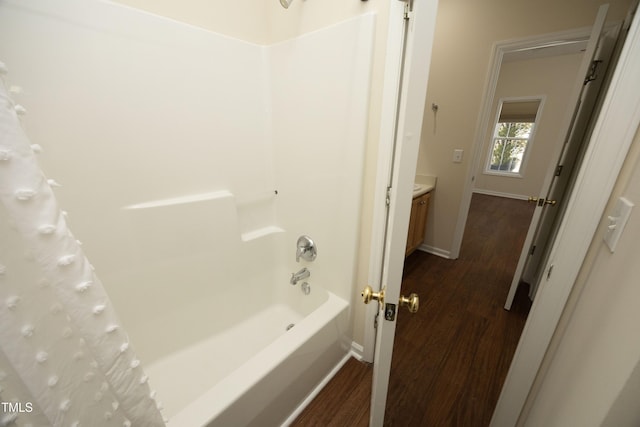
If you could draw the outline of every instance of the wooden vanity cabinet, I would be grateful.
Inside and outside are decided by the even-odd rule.
[[[413,199],[412,203],[405,256],[407,256],[417,249],[424,241],[427,217],[431,193],[428,192]]]

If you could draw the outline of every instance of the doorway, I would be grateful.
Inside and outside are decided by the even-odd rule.
[[[412,377],[407,377],[406,381],[412,381]],[[451,167],[450,165],[446,165],[447,167]],[[428,102],[430,102],[429,100]],[[446,195],[445,196],[446,198]]]
[[[473,195],[466,229],[466,235],[458,260],[450,260],[418,251],[406,259],[402,287],[404,292],[417,292],[424,301],[420,311],[412,316],[399,316],[397,323],[385,425],[488,425],[531,306],[526,291],[520,289],[516,295],[512,311],[502,310],[502,298],[505,294],[517,261],[518,246],[522,245],[534,208],[525,201],[480,194]]]
[[[433,109],[434,112],[433,117],[434,120],[430,123],[427,120],[424,126],[423,124],[423,134],[428,134],[432,132],[437,133],[436,128],[441,129],[447,118],[443,114],[446,110],[442,107],[447,105],[440,104],[440,109],[436,108]],[[456,199],[453,195],[448,193],[446,188],[443,193],[442,185],[443,181],[439,178],[441,178],[439,173],[434,174],[427,170],[428,171],[421,171],[417,173],[429,175],[434,175],[438,176],[438,187],[435,195],[436,203],[440,203],[442,201],[443,205],[452,199]],[[459,119],[453,121],[453,127],[455,128],[454,137],[458,137],[453,139],[459,140],[460,136],[455,133],[459,133],[464,125],[464,124],[460,122],[459,117],[456,115],[457,111],[451,111],[451,115],[455,116],[454,119]],[[440,163],[443,169],[449,169],[454,170],[456,167],[461,168],[458,166],[452,165],[445,160],[441,159]],[[439,222],[439,218],[436,217],[433,221],[438,223],[438,228],[446,221]],[[439,105],[430,99],[427,100],[427,105]],[[444,234],[440,232],[447,230],[445,230],[436,229],[434,234]],[[450,210],[448,213],[449,219],[450,221],[452,217],[455,217]],[[406,160],[403,165],[408,169],[411,169]],[[460,83],[460,79],[456,79],[456,85]],[[444,180],[446,185],[446,183],[451,184],[448,180]],[[461,92],[466,93],[464,90],[460,90]],[[430,112],[426,116],[431,116]],[[446,228],[445,224],[442,228]],[[375,418],[380,419],[381,417]],[[378,406],[376,404],[376,409]]]
[[[538,48],[534,45],[526,49],[518,49],[517,53],[506,52],[500,64],[497,81],[493,93],[489,94],[482,116],[488,119],[486,130],[476,155],[470,210],[479,195],[493,196],[487,200],[508,199],[531,205],[527,226],[516,239],[520,245],[511,249],[519,255],[524,247],[527,233],[534,216],[535,203],[530,203],[529,198],[541,194],[547,171],[556,165],[552,154],[563,141],[557,136],[563,134],[564,118],[571,105],[571,92],[584,56],[583,52],[587,37],[580,36],[575,39],[569,50],[565,44],[562,49]],[[512,279],[517,272],[518,264],[516,259],[507,273]],[[464,249],[469,227],[468,218],[462,244]],[[499,209],[500,203],[496,203],[496,221],[502,213]],[[507,296],[500,296],[504,301]]]
[[[413,355],[416,357],[413,358],[415,361],[417,356],[418,359],[419,357],[419,353]],[[437,112],[438,111],[434,110],[434,116],[438,115],[437,114]],[[395,402],[394,400],[394,405],[397,405],[398,403],[397,399]],[[455,358],[455,355],[451,354],[450,357]],[[583,81],[579,81],[578,84],[581,85]],[[438,195],[436,190],[436,199]],[[398,356],[394,354],[394,358]],[[439,181],[440,183],[440,177],[438,177]],[[437,120],[435,117],[433,118]],[[400,321],[399,319],[399,323],[400,325]],[[429,102],[428,100],[427,102]],[[450,165],[449,167],[451,167]],[[409,319],[408,321],[410,321]],[[435,131],[435,128],[434,129]]]
[[[502,300],[511,278],[509,273],[517,261],[517,246],[522,244],[534,207],[524,201],[477,194],[472,202],[467,228],[467,236],[458,260],[447,259],[420,251],[415,252],[406,258],[402,285],[403,291],[417,291],[424,302],[418,312],[409,316],[398,316],[388,396],[385,425],[412,426],[465,425],[488,425],[530,307],[526,292],[518,291],[511,311],[502,310]],[[351,359],[347,363],[302,413],[292,426],[326,425],[367,427],[369,422],[369,400],[371,392],[372,368]]]
[[[581,30],[546,35],[529,40],[509,42],[509,47],[499,43],[496,51],[501,59],[490,73],[496,80],[493,92],[487,94],[481,117],[485,120],[484,133],[477,136],[473,163],[472,194],[484,194],[528,201],[535,206],[540,194],[545,197],[550,177],[561,170],[563,177],[551,179],[568,181],[574,168],[579,162],[567,160],[567,156],[557,159],[561,152],[579,152],[586,135],[584,130],[573,132],[569,143],[564,144],[570,123],[566,114],[576,111],[576,86],[587,88],[590,97],[579,107],[581,121],[573,121],[582,129],[586,129],[604,80],[606,67],[610,64],[611,53],[619,30],[618,26],[602,38],[596,59],[601,68],[597,81],[584,85],[582,79],[589,59],[584,56],[589,43],[589,33]],[[534,256],[538,263],[550,240],[530,242],[532,230],[536,230],[540,215],[539,210],[532,215],[527,237],[522,246],[516,250],[521,255],[512,272],[512,281],[505,308],[509,309],[518,284],[529,287],[529,296],[533,300],[537,275],[535,269],[522,280],[524,264]],[[549,210],[561,211],[563,201],[559,196],[557,202],[545,207],[544,215],[550,215]],[[557,167],[562,160],[563,166]]]

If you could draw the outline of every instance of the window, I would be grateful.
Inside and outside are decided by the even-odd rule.
[[[501,101],[500,106],[500,111],[491,141],[485,172],[491,174],[522,176],[527,153],[530,148],[535,127],[536,118],[541,103],[541,99],[529,100],[519,100]]]
[[[499,122],[496,127],[491,154],[490,169],[494,171],[498,171],[514,173],[519,173],[523,158],[533,127],[533,123],[521,122]]]

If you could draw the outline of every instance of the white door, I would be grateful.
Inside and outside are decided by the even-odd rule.
[[[383,426],[395,330],[397,316],[410,315],[405,309],[399,310],[400,291],[416,164],[420,140],[437,7],[437,0],[416,0],[411,4],[392,0],[388,41],[388,51],[396,51],[401,47],[404,54],[395,57],[402,65],[387,63],[385,73],[396,74],[398,85],[388,96],[397,98],[397,110],[394,114],[395,130],[391,133],[394,139],[392,160],[389,170],[388,212],[383,250],[381,283],[374,286],[384,288],[384,301],[378,304],[379,314],[377,323],[370,418],[370,426]]]
[[[505,304],[505,309],[510,310],[518,286],[526,269],[528,276],[526,280],[534,285],[537,281],[538,269],[545,247],[549,240],[555,219],[563,207],[563,196],[569,183],[570,173],[580,150],[580,146],[585,134],[587,124],[596,101],[604,72],[602,63],[593,62],[599,46],[610,48],[606,56],[606,64],[611,54],[613,45],[600,45],[601,37],[609,5],[605,4],[600,7],[577,76],[568,105],[568,111],[562,128],[566,129],[562,137],[564,144],[558,146],[552,157],[555,161],[549,167],[542,187],[544,191],[542,195],[530,199],[536,206]],[[591,75],[591,65],[600,63],[600,69],[596,70],[600,78],[592,80],[589,76]],[[529,294],[533,297],[535,290]]]
[[[601,115],[585,163],[581,168],[595,171],[588,174],[581,174],[573,198],[575,202],[569,206],[569,215],[579,216],[578,221],[564,221],[559,234],[562,238],[554,243],[554,251],[544,271],[556,265],[553,275],[532,310],[508,375],[492,421],[493,426],[514,425],[530,389],[583,259],[622,163],[640,119],[640,96],[624,88],[634,87],[640,67],[640,33],[636,15],[631,47],[622,54],[622,72],[615,76],[609,91],[615,93],[604,103],[610,113]],[[385,303],[395,304],[399,297],[406,239],[410,210],[411,190],[414,177],[425,97],[437,5],[436,0],[416,0],[406,40],[407,60],[403,71],[391,74],[403,75],[398,106],[397,121],[394,111],[392,121],[397,123],[395,145],[392,168],[385,164],[378,165],[378,170],[391,170],[388,218],[383,221],[388,225],[384,232],[374,233],[372,246],[376,247],[378,242],[384,241],[380,265],[373,265],[372,270],[383,270],[379,284],[385,284]],[[370,426],[383,426],[395,326],[395,321],[384,320],[384,309],[379,309],[380,318],[376,334],[374,373],[370,418]],[[394,19],[403,18],[402,6],[392,0],[387,52],[398,47],[392,44],[394,29]],[[388,61],[385,75],[396,66]],[[613,136],[612,145],[604,142],[609,136]],[[414,45],[413,40],[422,41],[419,49]],[[382,201],[385,197],[379,193],[375,196]],[[402,310],[396,315],[407,315]],[[385,81],[385,99],[388,85]],[[383,114],[382,121],[390,119]]]
[[[640,14],[635,13],[630,28],[589,141],[589,146],[585,153],[559,229],[543,268],[544,274],[536,299],[531,309],[493,415],[491,426],[499,427],[516,425],[518,421],[526,420],[526,415],[523,411],[526,402],[536,398],[537,389],[532,386],[538,380],[544,382],[549,372],[544,368],[543,359],[548,358],[553,359],[558,350],[558,346],[549,346],[554,336],[561,342],[564,331],[559,321],[562,316],[571,316],[573,309],[580,306],[580,300],[573,306],[567,306],[568,297],[580,281],[578,277],[583,266],[589,247],[603,237],[599,226],[606,207],[640,124],[640,89],[637,84],[640,73]]]

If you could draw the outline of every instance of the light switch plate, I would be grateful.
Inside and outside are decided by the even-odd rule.
[[[604,240],[612,253],[614,252],[618,241],[630,216],[634,204],[624,197],[620,197],[617,202],[612,214],[608,216],[609,222],[608,228],[604,238]]]
[[[463,150],[461,149],[454,149],[453,158],[453,162],[456,163],[460,163],[462,162],[463,154]]]

